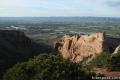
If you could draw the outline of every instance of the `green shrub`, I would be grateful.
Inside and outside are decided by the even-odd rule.
[[[112,71],[120,71],[120,52],[117,53],[112,55],[110,59],[109,58],[109,62],[108,65],[109,63],[108,69]]]
[[[88,69],[92,69],[97,67],[98,69],[98,67],[101,68],[109,66],[108,65],[108,61],[110,57],[110,54],[108,53],[102,53],[98,55],[96,55],[96,57],[89,62],[85,64],[85,67]]]
[[[91,78],[91,76],[95,76],[95,74],[93,73],[84,71],[79,64],[72,63],[57,56],[45,54],[42,54],[38,56],[33,59],[31,59],[27,62],[19,63],[17,64],[6,72],[3,78],[5,80],[90,80]]]

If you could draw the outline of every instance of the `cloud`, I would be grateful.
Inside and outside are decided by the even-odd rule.
[[[110,17],[108,16],[116,17],[120,17],[120,0],[73,0],[75,1],[71,0],[1,0],[0,3],[0,16],[95,16]]]
[[[115,7],[118,8],[116,7],[120,8],[120,0],[110,0],[107,2],[108,6],[113,7]]]

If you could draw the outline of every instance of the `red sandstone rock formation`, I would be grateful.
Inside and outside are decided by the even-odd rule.
[[[63,38],[55,44],[55,50],[59,52],[63,57],[63,58],[68,59],[73,62],[77,62],[81,61],[86,58],[90,57],[92,57],[90,58],[95,57],[96,54],[99,54],[105,50],[104,43],[104,33],[98,32],[99,33],[95,33],[90,35],[79,35],[71,36],[67,35],[63,36]]]

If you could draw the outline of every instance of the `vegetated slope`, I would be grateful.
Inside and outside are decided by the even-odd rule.
[[[109,54],[102,55],[98,55],[95,59],[94,58],[92,62],[91,60],[91,62],[88,66],[88,67],[93,66],[94,66],[95,70],[96,73],[100,73],[106,75],[104,76],[115,77],[119,77],[120,75],[120,52],[118,52],[114,54],[109,55],[111,54],[107,55]]]
[[[0,30],[0,77],[6,69],[17,63],[17,62],[26,60],[31,57],[40,53],[47,52],[51,52],[52,50],[53,49],[49,46],[45,45],[41,43],[42,44],[37,44],[34,42],[24,34],[24,32],[13,30]]]
[[[58,56],[47,54],[42,54],[36,57],[33,58],[35,59],[30,59],[29,61],[21,63],[16,64],[15,66],[11,68],[6,72],[4,76],[4,80],[91,80],[92,76],[99,76],[97,75],[96,74],[92,72],[86,71],[82,68],[80,64],[73,63],[68,61],[69,60],[64,60],[64,59]]]

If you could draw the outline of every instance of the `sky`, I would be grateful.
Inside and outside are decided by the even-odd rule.
[[[120,17],[120,0],[0,0],[0,17],[43,17],[60,16],[81,16],[81,17],[85,16],[102,17]]]

